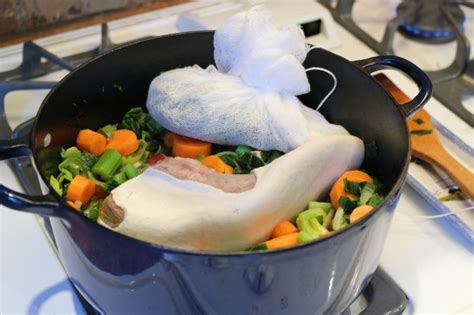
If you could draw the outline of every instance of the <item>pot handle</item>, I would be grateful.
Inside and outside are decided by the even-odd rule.
[[[48,216],[63,217],[58,210],[60,205],[51,194],[36,196],[32,196],[17,192],[8,188],[1,184],[0,185],[0,205],[13,209],[26,212]],[[7,140],[0,140],[0,160],[3,160],[16,157],[27,156],[32,152],[29,143],[29,135],[21,137]]]
[[[355,65],[361,68],[366,72],[370,74],[377,71],[390,68],[402,71],[405,74],[413,80],[418,86],[419,92],[412,101],[409,102],[400,107],[400,109],[404,115],[408,118],[422,107],[429,99],[432,93],[432,83],[428,76],[417,66],[411,62],[403,58],[398,57],[396,56],[389,55],[385,56],[378,56],[366,59],[351,62]]]

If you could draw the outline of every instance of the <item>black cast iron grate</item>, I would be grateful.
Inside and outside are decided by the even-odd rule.
[[[443,24],[438,30],[447,33],[447,37],[456,41],[457,45],[455,59],[447,68],[434,71],[425,71],[433,83],[433,95],[458,116],[471,126],[474,126],[474,117],[462,104],[463,97],[472,96],[474,89],[474,60],[470,58],[470,41],[464,33],[462,22],[462,16],[459,12],[461,7],[468,9],[474,9],[474,1],[448,0],[403,0],[399,6],[398,15],[387,23],[382,40],[379,42],[357,25],[352,16],[353,8],[356,0],[335,1],[331,0],[317,0],[330,11],[333,17],[337,22],[379,54],[394,54],[393,42],[396,32],[402,29],[402,34],[413,33],[414,28],[406,21],[413,21],[413,17],[418,14],[426,4],[433,8],[435,4],[439,12],[438,16],[442,18]],[[425,28],[433,33],[426,36],[431,38],[438,34],[436,29]]]

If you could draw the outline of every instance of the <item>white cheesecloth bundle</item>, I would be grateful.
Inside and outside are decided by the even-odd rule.
[[[214,38],[214,57],[217,67],[210,66],[203,70],[200,66],[187,67],[168,71],[161,74],[152,81],[148,92],[147,108],[154,119],[162,126],[176,133],[209,142],[227,145],[244,144],[262,150],[270,150],[274,149],[287,152],[318,136],[332,134],[348,134],[343,127],[328,123],[320,113],[303,105],[296,96],[309,92],[310,88],[305,69],[302,65],[308,50],[302,30],[295,25],[280,28],[274,25],[270,12],[264,6],[257,6],[246,12],[239,13],[228,19],[216,32]]]

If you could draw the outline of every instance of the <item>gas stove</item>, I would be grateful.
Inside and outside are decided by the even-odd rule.
[[[462,1],[447,14],[456,21],[454,29],[448,28],[452,21],[435,15],[435,5],[422,6],[420,1],[320,1],[326,8],[311,0],[287,1],[247,1],[198,1],[138,16],[14,46],[0,49],[0,139],[20,136],[28,132],[39,105],[49,89],[69,71],[95,56],[119,45],[150,36],[155,36],[193,29],[211,29],[217,27],[222,19],[249,5],[264,4],[277,11],[279,20],[301,24],[305,30],[308,42],[328,49],[351,60],[363,59],[378,54],[396,53],[416,63],[429,73],[436,86],[456,85],[455,98],[462,98],[465,111],[473,101],[472,74],[469,66],[459,66],[457,60],[470,58],[468,64],[473,65],[468,39],[474,38],[474,16],[469,1]],[[433,206],[409,186],[405,185],[391,228],[379,268],[367,290],[345,314],[365,313],[376,314],[389,310],[394,313],[473,313],[472,283],[465,274],[472,274],[472,244],[446,219],[428,220],[421,217],[433,214]],[[7,209],[1,209],[0,216],[2,257],[0,268],[0,313],[89,313],[94,312],[70,283],[56,255],[54,240],[50,232],[48,221],[41,217],[18,213]],[[472,122],[451,106],[454,102],[436,96],[426,107],[439,127],[446,129],[445,138],[454,137],[457,142],[472,150]],[[22,158],[0,163],[0,184],[32,194],[44,193],[30,158]],[[416,85],[397,73],[387,72],[388,76],[408,95],[416,94]],[[453,64],[460,68],[450,74],[438,74]],[[459,88],[459,81],[466,77],[467,89]],[[417,30],[427,33],[425,41],[417,37]],[[419,58],[420,46],[429,58]],[[435,1],[440,8],[448,1]],[[459,57],[459,50],[464,50],[463,58]],[[386,25],[390,32],[382,33]],[[467,96],[460,96],[462,91],[467,91]],[[383,38],[380,45],[374,41]],[[466,40],[459,42],[460,36]],[[431,18],[425,19],[428,12]]]

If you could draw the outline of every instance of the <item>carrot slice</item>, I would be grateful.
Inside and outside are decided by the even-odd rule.
[[[164,137],[163,140],[164,145],[167,147],[172,147],[174,142],[174,134],[171,132],[167,132]]]
[[[201,162],[206,166],[213,169],[217,172],[227,174],[232,174],[233,172],[233,168],[227,164],[217,156],[215,155],[210,155],[204,158],[203,158]]]
[[[278,223],[273,230],[270,237],[272,239],[285,235],[293,233],[298,232],[298,230],[296,226],[289,221],[285,220]]]
[[[350,181],[355,182],[368,182],[372,183],[373,179],[366,173],[358,170],[351,170],[344,172],[341,176],[333,185],[329,195],[334,209],[337,209],[339,205],[339,199],[341,196],[345,196],[353,200],[357,200],[358,198],[357,196],[348,193],[344,191],[344,180],[345,178]]]
[[[298,232],[288,234],[269,240],[265,242],[267,249],[274,249],[292,246],[298,244]]]
[[[100,156],[105,150],[107,142],[105,136],[99,133],[89,129],[80,130],[76,139],[76,143],[77,147],[81,150],[90,152],[96,156]]]
[[[136,151],[139,147],[139,142],[136,135],[132,130],[124,129],[118,129],[112,133],[110,140],[105,149],[113,149],[119,152],[122,156],[126,156]]]
[[[77,211],[80,211],[80,209],[77,204],[69,200],[68,199],[67,204]]]
[[[87,203],[91,199],[95,192],[96,184],[87,178],[80,175],[76,175],[73,179],[69,185],[67,192],[67,200],[74,202],[79,200],[83,204]]]
[[[369,205],[362,205],[358,207],[354,208],[350,216],[350,222],[352,223],[360,219],[365,216],[373,210],[373,207]]]
[[[196,158],[200,154],[207,156],[211,154],[211,143],[198,140],[175,134],[174,133],[173,139],[174,139],[172,148],[172,152],[173,156],[189,158]]]

